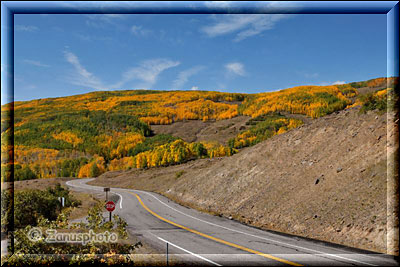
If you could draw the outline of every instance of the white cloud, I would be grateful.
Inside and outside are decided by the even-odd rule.
[[[339,81],[333,82],[322,82],[317,85],[323,86],[336,85],[344,84],[347,82],[343,81],[337,80]]]
[[[174,61],[166,59],[152,59],[144,61],[137,67],[132,68],[123,74],[123,78],[121,82],[124,83],[133,79],[137,80],[141,80],[143,82],[139,86],[143,88],[147,89],[153,86],[156,82],[159,75],[164,71],[170,68],[178,66],[181,63],[178,61]]]
[[[214,16],[216,23],[203,27],[202,30],[204,32],[210,37],[214,37],[228,34],[236,32],[236,36],[233,41],[240,41],[245,39],[249,37],[257,35],[265,31],[273,28],[278,21],[288,17],[288,15],[282,14],[225,14],[223,15]]]
[[[199,90],[199,87],[197,86],[192,86],[190,90],[197,91],[195,90]]]
[[[23,85],[24,89],[31,90],[37,89],[37,86],[32,84],[28,85],[24,86]]]
[[[113,41],[113,39],[111,37],[103,36],[89,35],[91,34],[83,34],[77,33],[73,35],[77,36],[76,37],[84,41],[97,41],[95,42],[101,41],[99,42]]]
[[[104,14],[103,16],[110,18],[122,18],[125,16],[122,14]]]
[[[85,16],[89,19],[87,20],[86,21],[86,25],[98,28],[102,28],[106,26],[108,24],[114,26],[118,26],[118,24],[116,21],[121,19],[124,18],[126,18],[121,14],[89,14]]]
[[[33,32],[38,30],[39,28],[35,26],[27,25],[15,25],[14,29],[17,31]]]
[[[93,74],[88,71],[80,62],[77,56],[69,51],[64,52],[66,60],[74,67],[75,71],[74,75],[68,78],[70,82],[76,85],[84,86],[98,90],[108,90],[115,89],[119,88],[128,82],[132,80],[137,80],[141,81],[140,88],[149,88],[155,84],[157,80],[159,75],[164,71],[168,69],[179,65],[181,62],[164,59],[154,59],[146,60],[140,63],[138,67],[132,68],[122,74],[122,78],[114,84],[108,85],[104,84],[100,79]]]
[[[91,73],[82,66],[77,56],[74,54],[70,52],[66,51],[65,53],[64,51],[65,59],[71,64],[72,64],[75,69],[76,73],[71,78],[70,76],[70,81],[71,83],[76,85],[89,87],[98,90],[105,90],[106,88],[99,78],[98,78],[93,74]]]
[[[317,73],[303,73],[304,77],[309,78],[316,78],[320,75]]]
[[[173,84],[173,88],[180,88],[187,82],[190,77],[196,74],[205,68],[202,66],[196,66],[191,68],[180,72],[176,80],[174,80]]]
[[[246,75],[246,73],[244,69],[244,65],[242,63],[236,62],[232,62],[227,64],[226,63],[225,67],[228,72],[229,73],[230,73],[242,76]]]
[[[217,85],[218,88],[221,89],[226,89],[227,85],[224,83],[218,82]]]
[[[145,29],[141,26],[135,25],[133,25],[130,30],[132,31],[130,32],[136,36],[143,37],[150,35],[152,32],[151,30]]]
[[[24,63],[40,67],[50,67],[49,65],[42,63],[39,61],[32,60],[26,59],[22,61],[24,62]]]
[[[344,84],[347,82],[343,81],[337,81],[332,84],[334,85],[339,85]]]

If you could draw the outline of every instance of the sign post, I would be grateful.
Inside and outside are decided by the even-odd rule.
[[[104,188],[104,192],[106,192],[106,201],[108,201],[108,193],[110,190],[110,188]]]
[[[109,216],[109,221],[111,221],[112,217],[112,212],[115,208],[115,203],[112,201],[108,201],[107,203],[106,201],[105,207],[110,213],[109,212],[110,218]]]

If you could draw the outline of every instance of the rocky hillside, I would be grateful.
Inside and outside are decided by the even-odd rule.
[[[239,153],[230,157],[198,160],[179,165],[155,169],[109,172],[99,177],[93,184],[102,185],[118,185],[125,187],[156,191],[182,204],[247,223],[259,227],[369,250],[386,253],[387,215],[387,148],[393,153],[393,136],[397,136],[394,128],[387,129],[387,113],[381,114],[371,110],[364,114],[359,113],[359,106],[331,114],[311,121],[298,128],[273,137],[252,147],[245,148]]]

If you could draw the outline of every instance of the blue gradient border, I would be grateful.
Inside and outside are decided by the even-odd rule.
[[[207,2],[191,1],[177,2],[138,1],[134,2],[128,1],[95,1],[91,2],[87,1],[66,2],[62,1],[23,1],[19,2],[3,1],[1,5],[1,64],[4,69],[1,73],[1,102],[10,104],[10,117],[11,133],[9,142],[13,145],[14,134],[14,14],[387,14],[387,77],[399,77],[399,1],[292,1],[278,2],[274,1],[252,2],[243,1],[237,2]],[[11,192],[13,192],[14,186],[13,182],[14,170],[12,166],[11,171]],[[11,152],[9,162],[13,162],[14,151]],[[13,224],[11,220],[9,230],[13,231]],[[13,238],[11,238],[11,245],[13,254]]]

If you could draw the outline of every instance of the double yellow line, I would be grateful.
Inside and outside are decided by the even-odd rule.
[[[303,266],[300,264],[296,263],[283,259],[278,258],[271,255],[254,250],[243,246],[226,241],[197,231],[181,225],[171,221],[159,215],[153,211],[148,208],[137,194],[132,193],[130,194],[135,195],[138,200],[145,210],[146,210],[151,214],[161,220],[175,226],[190,232],[198,235],[215,241],[232,247],[240,249],[244,251],[262,256],[266,258],[278,261],[287,264],[294,266]]]

